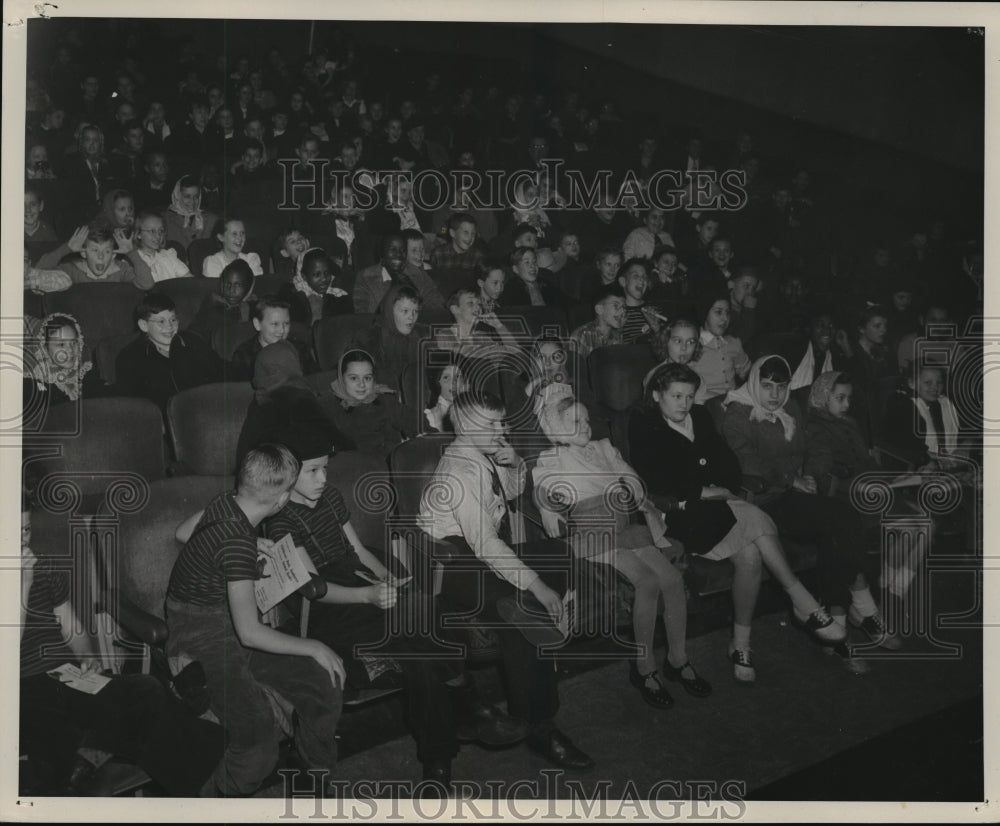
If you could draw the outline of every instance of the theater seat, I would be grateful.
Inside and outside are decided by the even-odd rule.
[[[328,483],[335,485],[343,496],[350,514],[350,520],[363,544],[384,556],[387,545],[386,513],[392,505],[393,493],[388,466],[378,457],[354,451],[335,452],[330,458],[327,470]]]
[[[104,381],[111,385],[115,383],[116,377],[115,364],[118,356],[125,347],[142,334],[137,332],[113,336],[104,339],[98,343],[95,349],[95,366],[99,374]]]
[[[508,307],[504,306],[501,311],[500,316],[509,316],[523,319],[529,333],[533,338],[548,332],[553,332],[563,338],[568,336],[568,323],[566,313],[562,308],[553,306],[520,306]]]
[[[76,284],[66,291],[46,294],[45,305],[48,312],[63,312],[74,316],[80,325],[85,342],[93,344],[111,336],[125,334],[136,330],[135,309],[145,293],[128,283],[94,284]]]
[[[339,370],[339,361],[349,344],[367,333],[375,318],[375,314],[350,314],[329,317],[316,322],[313,327],[314,348],[321,370]]]
[[[61,450],[61,455],[38,459],[32,471],[43,481],[50,474],[69,474],[82,493],[81,513],[94,513],[107,494],[110,481],[117,475],[132,474],[153,482],[166,476],[162,415],[154,403],[144,398],[116,397],[91,399],[58,405],[49,410],[40,433],[32,437]]]
[[[154,289],[170,297],[175,303],[179,326],[181,330],[187,329],[194,319],[199,309],[207,296],[217,291],[218,284],[216,279],[206,279],[200,277],[188,277],[171,279],[158,283]]]
[[[599,348],[591,353],[588,360],[588,370],[595,401],[594,411],[609,422],[612,443],[628,458],[627,413],[635,405],[641,401],[643,396],[642,381],[647,372],[655,366],[656,361],[646,344],[613,345]]]
[[[241,321],[224,323],[212,330],[212,337],[211,344],[214,351],[225,361],[231,361],[235,350],[239,345],[256,335],[256,330],[251,321]]]
[[[180,475],[186,473],[202,476],[217,476],[235,472],[237,444],[248,407],[255,394],[249,382],[237,383],[211,383],[182,391],[171,398],[167,406],[167,419],[169,436]]]
[[[189,269],[194,276],[199,277],[203,277],[203,266],[204,260],[222,249],[221,243],[214,237],[206,238],[196,239],[191,242],[187,250]],[[217,279],[209,279],[213,282]]]

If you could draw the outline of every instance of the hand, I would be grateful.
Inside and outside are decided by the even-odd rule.
[[[817,486],[815,478],[811,476],[803,476],[794,478],[792,485],[795,489],[808,494],[817,494]]]
[[[497,317],[495,313],[488,313],[478,316],[477,320],[497,330],[503,328],[504,326],[501,320]]]
[[[834,336],[834,340],[838,346],[848,354],[852,352],[847,332],[843,329],[837,329]]]
[[[511,467],[515,465],[518,458],[516,452],[513,447],[508,444],[504,439],[499,440],[500,447],[492,456],[494,463],[500,466]]]
[[[557,625],[562,621],[563,605],[562,600],[557,593],[544,583],[541,578],[537,578],[527,590],[534,595],[549,614],[555,624]]]
[[[397,591],[395,587],[386,583],[378,583],[364,588],[366,602],[384,610],[390,609],[396,605],[397,601]]]
[[[127,254],[134,250],[134,246],[132,238],[126,234],[124,229],[118,228],[113,231],[113,236],[116,243],[116,252]]]
[[[742,303],[742,306],[747,309],[752,309],[756,307],[758,302],[756,296],[751,293],[749,293],[744,296]]]
[[[256,541],[256,545],[258,553],[265,553],[270,551],[275,545],[274,541],[263,537],[258,537]]]
[[[69,249],[74,252],[80,252],[84,249],[89,233],[89,228],[85,225],[76,229],[67,243]]]
[[[327,646],[315,640],[310,640],[314,645],[310,655],[329,675],[334,688],[342,688],[346,680],[346,675],[341,658]]]
[[[33,575],[33,570],[37,562],[37,557],[30,548],[26,546],[22,546],[21,551],[21,569],[23,575]]]
[[[100,660],[95,657],[86,657],[80,661],[80,670],[82,675],[86,676],[90,674],[100,674],[102,667]]]
[[[642,306],[641,311],[644,317],[653,331],[658,331],[661,324],[662,323],[658,316],[657,312],[648,306]]]

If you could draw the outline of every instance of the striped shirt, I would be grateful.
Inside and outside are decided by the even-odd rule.
[[[173,568],[166,597],[179,602],[205,606],[224,604],[227,598],[227,582],[257,579],[257,563],[256,530],[236,502],[235,493],[218,495],[207,507],[192,536],[182,550]]]
[[[279,542],[286,534],[291,534],[296,545],[305,548],[316,567],[325,580],[338,584],[352,586],[357,584],[353,572],[364,567],[342,528],[351,518],[342,495],[335,486],[328,483],[314,506],[290,501],[284,508],[265,522],[265,533],[268,538]]]
[[[625,320],[621,329],[622,337],[622,343],[628,344],[633,343],[650,331],[650,325],[642,311],[645,304],[638,306],[626,306]]]
[[[70,600],[69,581],[69,571],[59,568],[53,558],[39,558],[34,566],[26,611],[25,627],[21,638],[20,651],[20,674],[22,678],[40,674],[67,662],[76,663],[79,659],[68,647],[63,639],[61,627],[54,613],[54,608]]]

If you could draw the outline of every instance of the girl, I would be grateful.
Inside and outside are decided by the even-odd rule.
[[[701,378],[684,364],[666,364],[657,369],[650,382],[650,404],[630,420],[629,441],[636,470],[648,488],[651,499],[670,510],[670,533],[683,542],[686,550],[714,561],[731,559],[735,570],[732,588],[734,608],[733,635],[728,649],[737,681],[754,682],[756,675],[750,647],[751,626],[761,581],[761,563],[766,567],[788,593],[795,615],[823,642],[839,642],[846,634],[799,581],[787,563],[774,523],[761,509],[737,497],[742,478],[737,458],[715,430],[710,413],[693,402]]]
[[[745,386],[726,395],[723,434],[738,458],[744,474],[761,477],[768,488],[755,499],[784,534],[817,544],[819,554],[818,568],[824,599],[837,619],[844,616],[844,597],[848,597],[847,617],[852,624],[863,629],[874,643],[891,650],[898,650],[902,643],[889,630],[870,591],[865,573],[865,552],[858,542],[864,534],[863,520],[855,510],[841,501],[817,495],[817,481],[803,472],[806,455],[805,428],[797,404],[789,399],[790,369],[781,356],[766,356],[755,361]]]
[[[743,381],[750,368],[750,360],[745,352],[739,339],[726,335],[730,321],[730,297],[727,293],[712,300],[707,306],[700,334],[701,354],[697,361],[690,363],[703,382],[695,403],[702,404],[709,399],[735,389],[738,380]]]
[[[201,186],[191,175],[184,175],[176,182],[171,197],[171,205],[163,215],[167,242],[173,241],[179,243],[183,249],[187,250],[193,240],[209,237],[217,219],[215,215],[201,209]]]
[[[856,342],[849,351],[849,369],[855,378],[856,404],[856,416],[870,445],[880,430],[879,412],[876,400],[882,396],[882,388],[897,376],[897,366],[894,352],[886,344],[888,326],[886,310],[876,306],[865,310],[858,322]]]
[[[550,398],[539,417],[543,431],[556,446],[541,453],[533,472],[536,497],[548,536],[557,537],[562,533],[559,513],[567,515],[570,543],[576,555],[594,564],[608,565],[623,573],[635,587],[633,622],[635,641],[640,649],[630,668],[630,679],[650,706],[666,709],[674,705],[657,668],[653,642],[658,604],[661,599],[668,644],[667,659],[661,670],[670,680],[679,681],[690,695],[707,698],[712,688],[691,666],[686,651],[686,603],[682,576],[659,549],[671,546],[664,536],[666,526],[659,511],[645,498],[641,480],[608,440],[592,441],[588,410],[570,395]],[[624,509],[609,507],[609,492],[622,485],[647,518],[644,526],[632,526]],[[596,518],[603,516],[615,519],[613,547],[607,547],[606,537],[573,522],[585,517]]]
[[[530,371],[521,377],[525,381],[524,394],[529,400],[533,413],[538,417],[548,395],[547,390],[553,387],[562,387],[573,393],[573,379],[571,375],[568,354],[565,346],[561,339],[551,336],[542,336],[535,340],[532,346]]]
[[[237,260],[242,260],[248,264],[254,276],[264,275],[259,255],[254,252],[242,253],[246,240],[245,226],[242,220],[234,218],[217,221],[214,230],[215,237],[222,243],[222,250],[205,258],[202,267],[203,277],[218,278],[226,266]]]
[[[42,404],[46,407],[60,403],[77,401],[85,397],[100,395],[104,384],[93,370],[93,363],[87,357],[82,334],[79,324],[74,317],[63,313],[55,313],[44,318],[39,327],[39,335],[36,341],[26,342],[27,348],[24,370],[24,384],[23,401],[25,408],[25,430],[29,429],[27,422],[31,407]]]
[[[821,374],[813,384],[810,392],[808,416],[806,427],[806,453],[804,473],[816,480],[818,490],[828,492],[835,476],[842,481],[837,491],[845,495],[849,492],[850,481],[861,473],[877,469],[877,464],[867,446],[858,424],[849,414],[853,392],[852,378],[847,374],[837,371],[830,371]]]
[[[125,189],[114,189],[104,197],[101,210],[95,218],[93,225],[102,227],[113,233],[116,243],[115,252],[125,254],[132,251],[135,238],[135,208],[133,196]]]
[[[648,394],[650,380],[659,368],[671,363],[685,365],[690,365],[698,360],[702,352],[702,346],[697,325],[693,322],[682,318],[678,318],[658,329],[651,339],[651,347],[654,353],[662,362],[650,370],[643,379],[643,390]],[[647,397],[647,404],[651,400]]]
[[[329,412],[335,426],[355,443],[357,450],[386,458],[390,450],[406,438],[407,422],[413,421],[399,400],[396,391],[383,384],[375,384],[375,362],[370,354],[362,350],[350,350],[341,358],[338,378],[332,384],[332,391],[337,401],[330,406]]]
[[[350,292],[338,286],[337,281],[342,271],[322,248],[313,247],[300,257],[296,274],[290,284],[285,284],[279,289],[277,297],[290,303],[292,321],[310,326],[319,319],[354,312]]]
[[[397,387],[407,364],[418,362],[420,357],[420,342],[429,338],[430,333],[427,327],[418,323],[422,302],[421,296],[409,286],[398,285],[391,288],[380,305],[380,310],[365,343],[379,365],[379,377],[391,387]]]
[[[446,364],[428,369],[426,374],[431,393],[431,406],[423,411],[429,432],[454,432],[454,427],[449,415],[452,402],[457,395],[467,389],[459,362],[459,358],[450,353]]]

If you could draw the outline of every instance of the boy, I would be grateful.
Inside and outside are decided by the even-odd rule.
[[[151,211],[145,210],[140,212],[136,222],[136,234],[137,246],[125,257],[133,266],[137,275],[142,278],[148,278],[155,283],[175,278],[192,276],[186,264],[178,259],[175,248],[164,248],[165,240],[165,230],[162,217]]]
[[[704,299],[714,295],[726,287],[728,283],[733,277],[733,271],[731,267],[734,255],[731,243],[727,238],[715,237],[708,248],[708,259],[692,269],[690,274],[692,294],[698,299]]]
[[[651,277],[652,286],[647,296],[649,303],[661,307],[665,305],[682,299],[686,296],[688,289],[688,283],[683,273],[679,273],[679,261],[677,250],[672,246],[663,246],[656,249],[653,256],[653,267]]]
[[[155,286],[152,277],[146,273],[137,273],[127,258],[115,260],[115,237],[110,229],[92,225],[76,231],[67,244],[68,249],[81,254],[81,258],[63,263],[59,268],[69,275],[74,284],[95,283],[131,283],[139,289],[148,290]],[[131,251],[130,241],[127,248]]]
[[[728,334],[740,339],[746,352],[753,352],[753,341],[757,327],[757,313],[756,309],[758,300],[756,296],[760,283],[758,272],[755,267],[743,266],[737,269],[735,275],[728,282],[730,293],[730,319]]]
[[[206,675],[211,708],[226,730],[226,751],[203,795],[244,796],[253,794],[278,763],[280,727],[268,691],[273,690],[294,709],[297,719],[295,738],[300,757],[308,767],[332,771],[336,761],[336,728],[342,705],[343,666],[338,656],[321,642],[287,635],[260,622],[253,584],[257,577],[257,529],[261,521],[283,509],[301,467],[297,459],[282,445],[264,444],[248,452],[240,466],[236,490],[213,498],[191,534],[185,537],[187,522],[177,533],[186,543],[175,563],[167,589],[166,612],[169,635],[167,645],[169,656],[184,656],[201,662]]]
[[[622,343],[629,344],[658,329],[661,322],[658,312],[646,304],[645,295],[649,288],[649,279],[648,260],[640,258],[633,258],[624,263],[618,277],[618,282],[623,290],[625,298],[625,318],[622,328]]]
[[[39,259],[43,254],[59,246],[58,237],[50,224],[41,217],[45,207],[45,203],[42,189],[37,185],[28,184],[24,188],[24,243],[28,249],[32,261]]]
[[[584,302],[592,302],[598,293],[608,286],[616,284],[619,271],[623,260],[620,248],[615,246],[605,246],[596,253],[594,260],[594,269],[585,275],[580,287],[581,297]]]
[[[504,355],[516,356],[521,352],[514,337],[495,314],[484,314],[477,294],[469,288],[459,288],[448,298],[448,307],[456,323],[448,328],[434,330],[437,347],[471,358],[498,358]]]
[[[161,151],[151,151],[146,154],[143,167],[144,173],[135,183],[134,196],[137,209],[155,212],[160,212],[169,207],[171,202],[172,184],[168,181],[170,170],[166,155]]]
[[[483,251],[476,246],[477,228],[475,219],[467,213],[455,213],[449,220],[449,243],[434,249],[431,254],[431,265],[433,269],[444,273],[473,271],[483,260]]]
[[[707,212],[702,214],[695,220],[694,235],[688,239],[688,243],[681,250],[683,267],[689,270],[703,267],[711,263],[709,256],[711,245],[719,231],[720,224],[717,216]]]
[[[611,284],[602,288],[594,298],[595,319],[576,329],[571,335],[571,339],[575,343],[581,360],[587,358],[592,351],[600,347],[622,344],[622,328],[626,316],[625,294],[618,284]]]
[[[482,313],[486,315],[495,315],[500,306],[499,301],[505,289],[507,277],[506,271],[500,263],[490,264],[484,263],[480,265],[477,281],[480,291],[479,295]]]
[[[272,297],[264,297],[256,302],[253,310],[252,323],[258,334],[241,343],[233,353],[232,362],[235,370],[248,381],[252,377],[255,359],[258,353],[265,347],[282,340],[290,340],[298,352],[304,374],[315,372],[317,368],[308,347],[298,340],[289,337],[291,327],[289,303]]]
[[[503,403],[491,395],[466,392],[456,396],[450,414],[456,430],[456,439],[446,448],[422,500],[419,519],[424,530],[435,540],[448,540],[461,558],[462,565],[445,571],[440,599],[453,609],[474,614],[470,624],[519,623],[532,616],[519,607],[522,601],[534,602],[541,614],[558,624],[564,611],[561,595],[565,570],[545,570],[545,578],[520,557],[546,557],[549,568],[558,558],[568,562],[571,555],[561,540],[538,542],[511,548],[508,501],[523,493],[525,482],[525,463],[505,440]],[[552,663],[540,659],[535,647],[525,635],[541,629],[501,627],[495,630],[500,639],[508,687],[508,709],[511,716],[528,721],[528,746],[561,769],[584,770],[593,767],[593,760],[574,745],[553,723],[560,702]],[[428,495],[446,490],[445,496]],[[556,591],[545,579],[557,586]]]
[[[360,271],[357,275],[353,292],[354,313],[376,313],[382,299],[394,284],[406,284],[416,290],[422,297],[424,307],[429,310],[440,309],[444,306],[444,301],[436,285],[425,272],[406,267],[406,248],[402,237],[398,234],[391,234],[386,236],[383,242],[381,262]]]
[[[536,251],[530,247],[517,247],[510,257],[510,266],[514,276],[506,286],[506,303],[512,306],[542,306],[566,308],[570,302],[559,288],[549,281],[543,280]]]
[[[296,274],[299,260],[311,246],[310,240],[299,230],[293,228],[281,232],[276,241],[277,258],[274,273],[286,281],[291,281]]]
[[[158,292],[149,292],[142,299],[136,310],[139,330],[142,334],[125,347],[116,359],[116,385],[124,395],[148,398],[156,403],[165,411],[167,402],[172,395],[185,389],[209,383],[226,381],[226,366],[220,357],[196,336],[179,333],[175,304],[170,297]]]
[[[431,268],[425,261],[425,239],[423,233],[415,229],[408,229],[401,232],[406,245],[406,263],[407,267],[420,271],[425,271]]]

